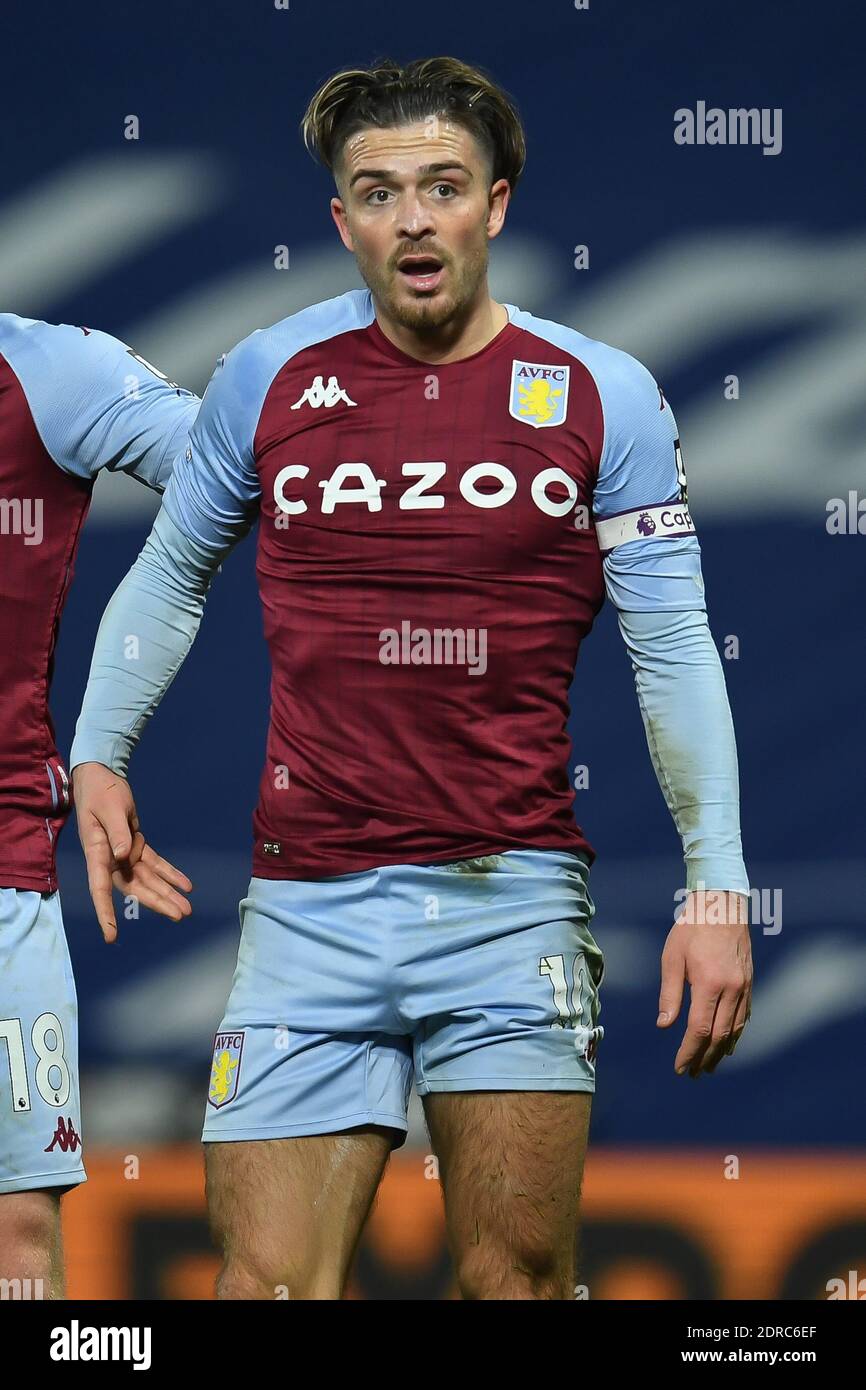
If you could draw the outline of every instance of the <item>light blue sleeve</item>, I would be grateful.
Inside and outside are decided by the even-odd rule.
[[[215,549],[199,545],[175,526],[163,505],[141,553],[110,600],[100,623],[87,685],[70,756],[70,770],[82,762],[97,761],[126,777],[129,758],[145,725],[173,681],[193,643],[201,621],[207,591],[220,562],[230,547]]]
[[[656,775],[682,841],[688,889],[750,891],[741,846],[736,743],[721,663],[708,624],[699,547],[689,511],[685,477],[675,418],[652,376],[634,359],[617,352],[609,370],[596,372],[605,419],[605,436],[594,500],[594,511],[608,597],[617,609],[620,630],[631,658],[641,713]]]
[[[602,553],[607,593],[618,608],[633,611],[654,611],[660,606],[676,609],[705,607],[699,547],[688,505],[687,485],[675,416],[652,376],[635,358],[610,348],[595,368],[604,415],[604,439],[593,503],[595,525]]]
[[[231,543],[240,531],[246,531],[259,510],[260,486],[254,455],[254,437],[265,396],[274,372],[258,344],[259,334],[255,334],[220,360],[208,386],[185,450],[177,460],[162,504],[176,526],[201,545],[219,548]]]
[[[749,887],[743,856],[739,820],[738,764],[735,737],[720,659],[703,611],[673,611],[662,606],[657,611],[619,612],[619,626],[632,662],[638,698],[650,753],[658,780],[682,842],[687,888],[737,891],[747,895]]]
[[[167,484],[173,461],[184,446],[199,407],[198,396],[179,387],[118,339],[97,330],[0,315],[0,348],[21,384],[38,433],[47,451],[61,469],[79,478],[93,478],[101,469],[126,472],[161,493]]]
[[[207,590],[223,559],[254,523],[258,510],[259,484],[253,457],[253,436],[267,385],[254,355],[251,372],[242,345],[220,363],[208,387],[186,448],[177,460],[158,515],[144,549],[110,601],[101,621],[70,759],[70,768],[87,761],[99,761],[125,777],[131,753],[146,723],[174,679],[192,645],[201,621]]]

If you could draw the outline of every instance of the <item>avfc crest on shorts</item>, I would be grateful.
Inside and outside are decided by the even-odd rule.
[[[515,360],[512,365],[509,410],[512,417],[535,428],[552,427],[563,423],[566,418],[570,367],[566,365],[547,365]]]
[[[235,1098],[238,1089],[244,1038],[244,1032],[242,1031],[227,1033],[218,1033],[215,1038],[212,1067],[208,1095],[208,1103],[217,1109],[227,1104]]]

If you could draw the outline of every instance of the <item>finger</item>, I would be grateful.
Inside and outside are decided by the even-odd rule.
[[[117,870],[113,877],[114,886],[129,900],[134,900],[140,905],[176,921],[190,915],[192,910],[188,902],[180,895],[158,878],[148,876],[137,870],[130,875]]]
[[[677,1019],[681,1008],[685,979],[685,961],[682,951],[669,943],[663,949],[661,961],[661,984],[659,1000],[659,1011],[657,1022],[657,1027],[668,1027]]]
[[[729,988],[718,991],[712,1022],[711,1034],[695,1055],[688,1069],[690,1075],[694,1080],[708,1070],[708,1064],[716,1054],[721,1055],[730,1041],[730,1033],[739,995],[739,989]]]
[[[714,1022],[712,1040],[704,1055],[701,1066],[704,1072],[712,1073],[728,1051],[734,1039],[734,1031],[736,1019],[744,990],[733,988],[725,991],[719,1003]]]
[[[175,921],[179,921],[191,915],[192,909],[188,901],[164,882],[160,877],[137,865],[131,875],[118,869],[114,876],[114,884],[126,897],[135,899],[142,905]]]
[[[111,874],[113,863],[111,852],[100,826],[95,832],[88,835],[87,842],[83,845],[86,863],[89,889],[96,916],[105,941],[110,944],[117,939],[117,930],[112,895]]]
[[[136,826],[131,825],[131,842],[129,852],[123,856],[115,856],[119,861],[130,867],[134,867],[138,863],[147,847],[144,835]]]
[[[193,892],[193,884],[187,876],[168,861],[156,853],[150,845],[146,845],[141,858],[141,862],[154,871],[164,880],[172,886],[185,892]]]
[[[103,799],[99,812],[92,811],[88,812],[96,825],[100,826],[115,859],[122,860],[129,858],[133,847],[133,831],[130,825],[126,809],[115,801]]]
[[[681,1075],[694,1066],[703,1056],[712,1039],[713,1026],[716,1008],[720,997],[720,991],[716,989],[710,990],[692,985],[692,1000],[685,1033],[674,1063],[675,1071]]]
[[[734,1025],[732,1039],[727,1050],[729,1056],[733,1054],[751,1016],[751,984],[749,984],[741,999]]]
[[[181,894],[167,887],[158,880],[151,883],[136,885],[136,894],[143,905],[175,921],[179,921],[192,915],[192,906]]]
[[[177,912],[185,916],[190,915],[192,909],[186,898],[156,869],[155,863],[164,862],[147,846],[145,852],[129,874],[127,865],[117,866],[122,870],[129,885],[128,891],[140,897],[144,902],[144,894],[158,902],[156,910],[163,911],[165,906],[170,906],[172,915]],[[190,882],[180,873],[178,876],[182,882]],[[151,906],[149,899],[144,905]]]

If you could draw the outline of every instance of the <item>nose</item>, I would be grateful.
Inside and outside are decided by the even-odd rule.
[[[419,197],[415,190],[406,190],[398,205],[397,232],[398,236],[413,240],[420,240],[435,233],[435,222],[430,208]]]

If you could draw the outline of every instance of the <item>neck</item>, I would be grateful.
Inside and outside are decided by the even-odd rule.
[[[481,297],[445,322],[425,330],[418,330],[407,326],[394,319],[374,296],[374,304],[377,321],[382,331],[392,344],[405,353],[421,361],[437,364],[460,360],[479,352],[505,327],[508,321],[508,313],[505,306],[492,299],[485,285]]]

